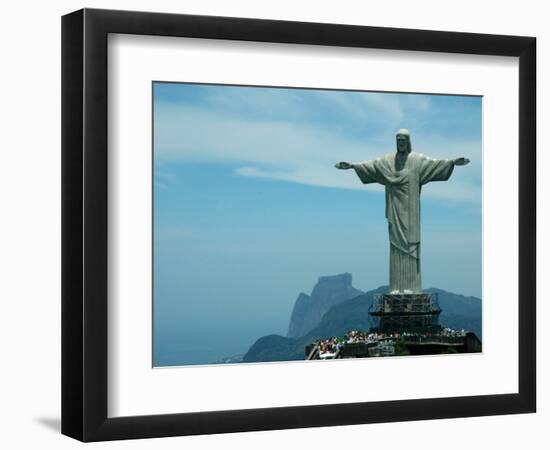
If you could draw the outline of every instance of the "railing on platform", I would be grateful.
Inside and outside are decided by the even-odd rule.
[[[319,345],[317,344],[315,344],[311,350],[309,352],[306,358],[307,360],[311,360],[318,359],[319,353]]]

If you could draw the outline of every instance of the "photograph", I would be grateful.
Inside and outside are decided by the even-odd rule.
[[[483,96],[438,93],[390,92],[268,86],[228,85],[155,80],[152,89],[153,289],[152,304],[153,367],[325,361],[343,359],[441,355],[459,357],[482,352],[482,220],[482,144]]]

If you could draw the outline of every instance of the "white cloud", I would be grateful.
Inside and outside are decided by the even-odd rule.
[[[221,163],[229,163],[240,166],[234,173],[241,176],[270,179],[314,186],[349,189],[377,189],[371,185],[362,185],[352,171],[339,171],[333,167],[337,161],[358,161],[371,159],[394,150],[393,131],[388,137],[376,135],[361,139],[352,137],[332,129],[324,128],[312,122],[299,124],[287,121],[248,120],[237,115],[217,114],[213,111],[179,104],[163,104],[157,108],[155,139],[156,157],[161,161],[179,161]],[[452,158],[464,155],[472,160],[471,166],[456,168],[451,182],[425,187],[424,195],[455,201],[480,202],[480,143],[447,139],[443,136],[424,134],[417,137],[413,131],[413,149],[437,158]],[[347,114],[357,117],[375,111],[379,112],[378,120],[385,118],[390,122],[402,120],[404,109],[413,109],[419,113],[429,107],[429,99],[419,96],[409,96],[407,100],[395,100],[403,97],[388,97],[394,99],[381,101],[382,96],[343,96],[327,91],[319,94]],[[287,108],[288,96],[278,102],[281,108]],[[367,108],[362,102],[372,102]],[[268,98],[260,101],[269,105]]]
[[[247,177],[271,179],[275,180],[291,182],[307,185],[325,187],[351,189],[366,189],[356,177],[353,171],[346,174],[342,172],[335,174],[336,169],[333,167],[327,167],[316,165],[311,165],[307,167],[288,170],[268,170],[255,167],[242,167],[235,170],[236,174]],[[372,189],[373,185],[366,188]]]

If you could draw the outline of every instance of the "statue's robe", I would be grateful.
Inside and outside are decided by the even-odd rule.
[[[398,171],[395,164],[396,153],[388,154],[374,160],[362,162],[354,164],[355,171],[363,183],[379,183],[385,186],[386,198],[386,216],[389,227],[390,253],[390,292],[408,292],[417,293],[421,292],[420,247],[420,194],[422,185],[434,181],[447,181],[454,170],[454,160],[445,160],[433,159],[418,153],[410,152],[402,169]]]

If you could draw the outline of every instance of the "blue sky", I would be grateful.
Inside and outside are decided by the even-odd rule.
[[[353,171],[337,171],[333,164],[339,160],[360,161],[395,151],[395,130],[405,127],[411,131],[412,149],[436,158],[469,157],[473,163],[456,169],[449,182],[427,184],[422,191],[422,246],[423,288],[436,287],[462,294],[481,296],[481,98],[476,97],[206,85],[154,82],[154,365],[177,365],[207,363],[225,356],[244,352],[259,336],[275,333],[284,335],[295,299],[301,291],[309,293],[319,276],[352,272],[356,288],[367,290],[387,284],[389,249],[382,185],[362,185]]]

